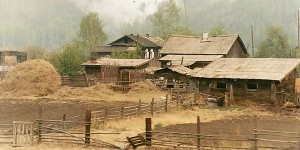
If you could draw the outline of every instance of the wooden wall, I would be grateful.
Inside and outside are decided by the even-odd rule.
[[[226,58],[244,58],[248,57],[248,55],[244,53],[244,52],[239,42],[236,40],[234,44],[231,48],[227,55],[226,54]]]

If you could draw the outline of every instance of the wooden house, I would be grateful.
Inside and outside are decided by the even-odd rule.
[[[95,79],[100,82],[105,83],[116,82],[118,81],[135,82],[139,80],[143,80],[145,75],[144,71],[149,65],[149,59],[120,59],[102,58],[98,58],[100,59],[90,61],[82,64],[82,66],[84,66],[86,74],[88,79]]]
[[[244,44],[239,35],[222,35],[218,36],[208,37],[208,34],[203,34],[203,36],[192,36],[174,35],[169,38],[164,45],[160,53],[162,57],[159,61],[161,62],[161,66],[171,65],[175,64],[176,65],[180,64],[190,68],[202,68],[207,65],[211,62],[218,58],[244,58],[248,57],[247,49],[246,49]]]
[[[158,53],[159,51],[162,47],[163,42],[160,38],[154,37],[152,37],[148,34],[144,36],[142,35],[136,34],[138,35],[129,34],[131,35],[127,35],[123,36],[116,40],[110,43],[106,46],[98,46],[96,51],[91,53],[94,58],[97,58],[111,56],[112,52],[127,52],[141,50],[141,58],[147,59],[158,58]]]
[[[25,61],[27,60],[27,54],[26,52],[22,52],[10,50],[3,50],[1,51],[0,52],[0,65],[3,66],[12,66]]]
[[[300,62],[300,59],[272,58],[221,58],[214,61],[202,69],[198,69],[191,72],[188,74],[196,79],[199,91],[205,93],[215,95],[226,92],[231,91],[233,95],[235,101],[246,100],[251,100],[259,102],[263,102],[277,104],[282,104],[286,100],[295,100],[295,93],[296,69]]]

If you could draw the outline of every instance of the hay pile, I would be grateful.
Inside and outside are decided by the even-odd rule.
[[[159,92],[159,91],[156,87],[150,80],[147,79],[141,82],[139,82],[132,84],[131,83],[131,88],[129,92],[128,91],[129,95],[131,93],[140,93],[155,92]]]
[[[109,84],[96,84],[95,86],[87,87],[69,87],[65,86],[58,90],[58,92],[56,93],[59,98],[75,98],[100,99],[105,99],[110,98],[115,95],[115,92],[111,89],[111,85]]]
[[[9,71],[5,77],[4,81],[0,85],[1,91],[5,93],[5,96],[45,96],[53,93],[57,91],[59,88],[61,84],[60,76],[59,75],[53,66],[48,62],[44,60],[40,59],[36,59],[34,60],[29,60],[25,62],[16,65],[13,69]]]

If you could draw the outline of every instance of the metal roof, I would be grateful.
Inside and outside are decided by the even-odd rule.
[[[104,58],[100,58],[95,61],[97,62],[89,61],[87,62],[82,64],[82,66],[94,66],[111,65],[116,65],[120,67],[138,67],[147,63],[151,60],[149,59],[120,59]]]
[[[214,61],[192,76],[192,77],[207,78],[217,78],[240,79],[250,79],[271,80],[280,81],[300,64],[300,59],[275,58],[221,58]]]
[[[196,62],[211,62],[215,60],[216,59],[223,57],[223,55],[167,55],[159,59],[159,61],[171,61],[172,63],[172,65],[181,65],[181,62],[183,58],[183,62],[182,65],[187,66],[189,66],[195,63]]]
[[[186,74],[190,72],[191,70],[192,72],[192,70],[188,68],[181,65],[177,65],[179,66],[169,66],[156,70],[155,72],[162,70],[169,69],[175,72],[182,74]]]
[[[222,35],[218,36],[210,37],[206,40],[203,40],[203,38],[199,36],[186,36],[178,35],[174,36],[174,35],[169,38],[164,45],[164,46],[160,52],[162,54],[198,54],[211,55],[215,54],[220,55],[226,55],[237,40],[239,42],[244,52],[247,53],[247,51],[242,41],[239,36],[240,35],[234,34],[236,35]]]

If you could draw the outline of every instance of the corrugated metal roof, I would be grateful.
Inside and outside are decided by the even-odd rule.
[[[162,54],[207,54],[205,55],[212,54],[223,55],[227,54],[237,39],[246,54],[248,52],[247,51],[242,41],[239,36],[240,35],[223,35],[221,36],[209,37],[208,40],[202,41],[202,37],[196,36],[172,36],[168,39],[164,45],[164,46],[160,52]]]
[[[181,63],[183,57],[183,63],[182,65],[187,66],[189,66],[195,63],[196,62],[211,62],[216,59],[223,57],[223,55],[167,55],[159,59],[161,61],[171,61],[172,63],[172,65],[181,65]]]
[[[121,51],[135,51],[136,49],[136,47],[132,47],[118,46],[98,46],[97,48],[96,46],[96,51],[99,52],[106,52]]]
[[[192,76],[202,78],[218,78],[241,79],[251,79],[272,80],[281,81],[283,78],[299,65],[300,59],[275,58],[221,58],[214,61]]]
[[[108,65],[117,65],[121,67],[138,67],[147,63],[151,60],[149,59],[120,59],[104,58],[100,58],[95,61],[97,62],[94,62],[90,61],[82,64],[82,66],[86,66],[91,65],[95,66],[99,65],[97,66]]]
[[[192,70],[188,68],[181,65],[177,65],[179,66],[169,66],[156,70],[155,72],[160,70],[169,69],[175,72],[182,74],[186,74],[192,71]]]

